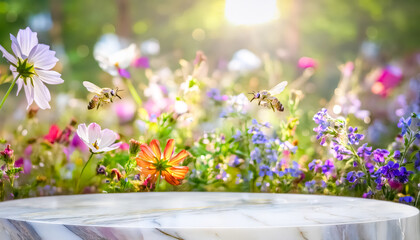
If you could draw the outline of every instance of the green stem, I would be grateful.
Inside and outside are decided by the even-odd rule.
[[[161,179],[161,174],[159,174],[157,182],[155,189],[155,192],[158,192],[159,191],[159,187]]]
[[[85,164],[83,168],[77,181],[76,190],[77,193],[79,190],[79,186],[82,175],[86,167],[90,161],[92,157],[94,154],[93,152],[92,152],[88,160]]]
[[[406,146],[405,147],[404,152],[400,160],[400,162],[403,166],[404,164],[403,162],[406,157],[407,154],[410,147],[415,140],[416,138],[414,134],[411,134],[411,132],[409,132],[409,144]]]
[[[129,89],[130,93],[131,94],[133,98],[136,102],[138,106],[142,106],[142,101],[134,86],[135,85],[133,85],[131,80],[126,78],[123,78],[125,82]]]
[[[0,109],[1,109],[5,101],[13,88],[17,80],[20,76],[20,74],[18,74],[16,78],[12,81],[12,83],[9,88],[2,100],[0,104]]]

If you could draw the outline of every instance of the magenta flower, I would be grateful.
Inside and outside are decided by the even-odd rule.
[[[50,107],[49,102],[51,99],[50,93],[45,84],[61,84],[63,81],[59,73],[51,70],[56,64],[58,60],[55,56],[55,52],[51,50],[48,45],[40,44],[38,42],[37,33],[31,31],[29,27],[18,32],[17,37],[10,35],[14,56],[8,52],[0,45],[0,50],[11,65],[10,68],[18,86],[17,95],[23,87],[24,89],[28,104],[28,108],[34,102],[42,109],[49,109]]]
[[[317,66],[317,62],[314,59],[307,57],[303,57],[298,60],[298,67],[303,69],[310,68],[314,68],[314,70]]]
[[[150,66],[149,59],[146,57],[141,57],[134,59],[134,61],[132,62],[132,66],[137,67],[135,68],[140,68],[145,69],[150,68]]]

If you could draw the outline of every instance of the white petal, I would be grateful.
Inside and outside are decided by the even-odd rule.
[[[120,147],[121,143],[114,143],[116,144],[112,144],[111,146],[103,148],[100,149],[100,151],[106,152],[114,150]]]
[[[17,35],[17,40],[19,44],[21,51],[23,55],[28,56],[31,51],[38,43],[37,33],[36,32],[32,32],[30,28],[28,26],[27,28],[23,30],[19,30],[18,34]]]
[[[34,99],[37,105],[42,109],[49,109],[50,107],[49,103],[48,103],[51,99],[50,94],[48,89],[39,79],[34,77],[33,84],[34,82]]]
[[[90,123],[88,127],[88,139],[90,144],[96,143],[95,142],[96,140],[100,138],[101,130],[101,128],[98,124],[94,123]]]
[[[89,145],[88,142],[88,131],[86,125],[86,124],[82,123],[84,124],[79,124],[77,131],[77,134],[82,141],[83,141],[88,145]]]
[[[16,65],[17,63],[17,59],[11,54],[7,51],[0,45],[0,50],[3,54],[3,57],[7,59],[10,63],[12,63]]]
[[[49,50],[49,46],[44,44],[39,44],[33,48],[28,57],[28,61],[34,64],[34,67],[37,69],[49,70],[55,66],[58,60],[55,56],[55,51]]]
[[[26,97],[28,103],[27,110],[32,103],[33,103],[34,99],[34,91],[33,86],[29,84],[30,85],[23,85]]]
[[[25,58],[28,56],[23,56],[21,49],[17,40],[12,34],[10,34],[10,38],[12,42],[11,47],[15,55],[19,58]]]
[[[105,129],[101,131],[101,134],[100,139],[101,139],[99,144],[99,148],[103,148],[107,147],[112,144],[114,143],[117,138],[117,134],[111,130],[107,129]]]
[[[16,81],[16,82],[18,86],[17,92],[16,95],[17,97],[20,91],[21,91],[22,87],[24,84],[23,80],[20,78]]]
[[[36,70],[36,72],[38,75],[41,81],[42,81],[48,84],[60,84],[64,82],[65,81],[60,78],[61,74],[60,73],[50,70],[41,70],[40,69]]]

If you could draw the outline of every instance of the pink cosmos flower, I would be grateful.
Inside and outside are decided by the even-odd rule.
[[[12,43],[11,47],[14,54],[13,55],[8,52],[0,45],[0,50],[11,65],[10,68],[13,74],[14,78],[19,77],[16,82],[18,86],[17,96],[23,86],[29,107],[34,102],[42,109],[50,109],[49,101],[51,100],[50,92],[44,83],[51,84],[60,84],[64,82],[61,78],[61,74],[51,70],[56,64],[58,60],[55,56],[55,51],[52,51],[48,45],[40,44],[38,42],[37,33],[32,31],[28,26],[27,28],[18,32],[17,37],[10,35]]]
[[[394,66],[390,65],[381,70],[381,72],[375,83],[372,86],[371,91],[375,94],[379,95],[383,97],[387,97],[394,88],[401,82],[403,78],[403,74],[401,68]]]
[[[85,124],[80,124],[77,130],[77,134],[80,138],[90,149],[94,153],[106,152],[114,150],[120,147],[121,143],[115,143],[119,135],[112,130],[106,129],[101,130],[101,127],[95,123],[91,123],[87,128]]]

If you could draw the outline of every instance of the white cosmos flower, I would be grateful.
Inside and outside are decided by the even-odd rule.
[[[78,126],[77,133],[80,138],[90,149],[93,153],[106,152],[114,150],[120,147],[121,143],[113,143],[117,140],[118,136],[114,131],[107,129],[101,130],[101,127],[95,123],[91,123],[87,128],[85,124],[81,124]]]
[[[138,54],[138,50],[135,44],[131,44],[126,48],[123,49],[117,36],[112,34],[108,34],[101,37],[101,38],[95,45],[93,55],[94,53],[94,59],[98,61],[99,65],[103,70],[107,72],[113,76],[118,76],[119,74],[118,69],[125,69],[129,67],[132,62]]]
[[[37,33],[32,31],[28,26],[27,28],[18,32],[17,37],[10,34],[12,44],[11,46],[14,56],[8,52],[0,45],[0,50],[5,58],[11,63],[10,69],[15,79],[19,74],[19,78],[16,82],[18,86],[17,94],[19,93],[23,86],[29,107],[34,102],[42,109],[50,109],[49,101],[51,100],[50,92],[44,83],[51,84],[60,84],[64,82],[61,78],[61,74],[51,70],[56,64],[58,60],[55,56],[55,51],[52,51],[48,45],[40,44],[38,42]]]

